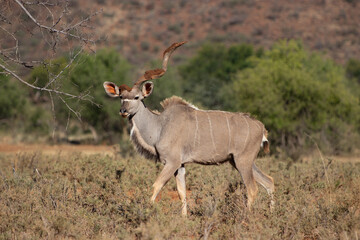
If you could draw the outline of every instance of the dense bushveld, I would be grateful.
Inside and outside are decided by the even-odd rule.
[[[271,157],[264,157],[257,160],[258,166],[274,178],[276,186],[276,206],[272,213],[269,209],[269,199],[265,190],[259,186],[259,194],[251,213],[245,207],[246,198],[244,185],[238,172],[228,164],[216,166],[187,165],[187,183],[189,207],[189,213],[187,219],[180,216],[181,203],[176,194],[176,185],[173,178],[164,188],[156,205],[150,204],[151,186],[162,167],[160,163],[155,163],[140,157],[121,157],[115,149],[112,155],[86,155],[79,153],[44,155],[40,152],[32,153],[20,153],[16,155],[0,155],[0,239],[42,239],[46,238],[105,239],[358,239],[360,234],[360,161],[341,161],[320,156],[314,156],[306,160],[293,162]]]
[[[290,40],[277,42],[271,49],[263,50],[247,44],[238,44],[230,46],[213,43],[205,44],[191,59],[183,59],[180,48],[172,58],[169,70],[163,78],[154,81],[155,87],[154,93],[145,102],[148,107],[162,110],[159,103],[166,98],[177,95],[204,109],[218,109],[239,112],[248,112],[263,122],[269,131],[273,152],[282,153],[294,159],[298,158],[308,150],[312,150],[313,140],[317,141],[322,151],[329,154],[353,153],[360,144],[360,84],[359,80],[360,64],[358,60],[350,60],[346,67],[338,65],[332,59],[327,59],[320,53],[308,51],[301,42]],[[126,122],[119,119],[118,113],[121,103],[107,97],[102,86],[104,81],[111,81],[120,85],[125,83],[129,85],[143,73],[132,65],[113,49],[103,49],[94,54],[80,54],[74,65],[65,70],[61,76],[61,86],[51,86],[76,95],[88,90],[101,107],[85,102],[80,102],[76,99],[66,99],[67,105],[60,98],[19,86],[5,75],[0,74],[0,133],[11,131],[9,135],[24,136],[37,136],[42,135],[50,139],[54,130],[67,135],[79,135],[90,131],[99,137],[94,142],[120,143],[126,128]],[[27,80],[42,88],[52,75],[58,75],[67,62],[68,56],[63,56],[33,70]],[[146,70],[162,66],[159,58],[147,65]],[[69,106],[81,115],[81,124],[76,118],[73,111],[68,110]]]

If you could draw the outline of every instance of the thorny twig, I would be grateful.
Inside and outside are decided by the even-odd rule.
[[[62,34],[66,36],[70,36],[77,39],[84,41],[86,44],[87,42],[96,43],[91,39],[85,38],[79,35],[77,35],[73,34],[66,30],[61,30],[51,27],[44,25],[38,22],[32,15],[24,6],[21,2],[20,0],[15,0],[15,1],[23,10],[30,19],[39,27],[47,30],[51,33],[57,33]],[[71,27],[69,30],[72,29]]]
[[[204,230],[203,239],[206,240],[209,238],[211,231],[213,227],[213,224],[215,223],[211,222],[210,223],[206,223],[205,228],[204,226]]]
[[[69,111],[73,112],[78,119],[80,122],[81,120],[81,114],[73,109],[71,106],[69,106],[67,102],[60,96],[59,97],[64,104],[66,105],[69,110]]]
[[[74,113],[76,117],[80,119],[80,113],[76,111],[67,103],[68,99],[77,99],[80,101],[87,101],[100,108],[100,105],[94,102],[88,91],[77,95],[62,91],[61,89],[56,87],[55,83],[59,81],[66,70],[70,68],[76,61],[79,55],[83,52],[86,47],[93,51],[90,47],[96,44],[92,34],[88,36],[82,34],[81,29],[85,29],[84,23],[88,22],[97,15],[103,11],[101,10],[90,14],[86,17],[74,23],[65,25],[64,19],[69,13],[69,0],[61,1],[44,1],[36,0],[32,1],[14,0],[7,5],[2,5],[5,9],[0,9],[0,31],[6,33],[0,37],[1,42],[9,43],[14,39],[14,46],[0,49],[0,74],[6,74],[11,76],[23,84],[33,89],[43,92],[49,93],[52,106],[53,116],[55,116],[55,110],[53,98],[56,94],[66,106],[70,112]],[[69,60],[68,64],[63,68],[59,72],[56,76],[52,77],[48,70],[48,75],[51,76],[48,81],[44,86],[39,87],[34,83],[28,82],[15,71],[12,63],[31,69],[38,65],[44,65],[47,69],[48,63],[43,60],[28,59],[22,60],[20,54],[23,44],[19,43],[18,35],[19,29],[16,25],[19,21],[21,28],[25,28],[25,32],[33,37],[36,36],[32,29],[28,28],[29,24],[23,24],[29,21],[30,25],[34,23],[39,32],[42,36],[39,40],[49,45],[53,56],[55,54],[58,47],[63,41],[67,42],[69,46],[73,48],[75,46],[74,41],[79,43],[80,49]],[[44,12],[42,8],[45,8],[49,19],[43,22],[36,18],[39,16],[43,16],[43,14],[37,14],[36,10]],[[15,10],[19,10],[23,12],[23,16],[28,16],[27,20],[21,20],[21,14],[11,11],[11,5],[16,6]],[[62,5],[62,11],[58,8]],[[40,6],[40,10],[35,7]]]
[[[66,0],[66,4],[60,16],[56,22],[56,23],[53,24],[52,28],[54,28],[61,20],[65,14],[68,10],[69,0]]]
[[[40,91],[44,91],[54,93],[58,95],[62,95],[67,96],[71,98],[76,98],[76,99],[88,101],[95,105],[99,107],[100,105],[91,100],[88,93],[84,95],[75,95],[64,92],[54,89],[44,88],[38,87],[32,84],[31,84],[24,80],[20,77],[14,72],[9,69],[2,64],[0,62],[0,67],[6,72],[11,75],[19,81],[27,86]]]
[[[324,158],[320,149],[318,145],[314,139],[313,138],[313,137],[306,133],[304,134],[309,137],[312,142],[313,140],[313,142],[319,153],[320,157],[321,158],[324,170],[324,172],[326,179],[326,185],[329,192],[329,201],[332,202],[331,194],[330,183],[328,174],[327,169],[329,165],[330,164],[329,162],[328,166],[325,166],[325,163]]]
[[[49,92],[49,94],[51,102],[51,107],[53,119],[54,125],[52,134],[52,138],[55,139],[55,135],[57,124],[55,111],[55,107],[53,97],[51,92]]]
[[[4,184],[9,190],[9,186],[4,175],[2,173],[0,169],[0,174],[3,179]]]
[[[73,62],[77,57],[83,50],[83,46],[77,53],[74,57],[72,57],[67,65],[52,79],[44,86],[45,90],[49,86],[55,81],[59,78],[59,76],[63,74],[65,70],[69,68],[72,64]]]
[[[101,13],[102,13],[103,10],[101,8],[101,10],[94,13],[90,15],[86,18],[75,24],[65,29],[65,31],[68,31],[82,25],[83,23],[87,22],[93,17]]]

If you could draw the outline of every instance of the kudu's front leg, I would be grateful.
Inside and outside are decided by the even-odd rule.
[[[181,212],[183,216],[187,216],[187,210],[186,193],[185,174],[185,168],[182,164],[182,167],[177,170],[175,174],[176,177],[177,189],[180,199],[182,202],[182,208]]]
[[[181,164],[166,163],[163,169],[157,179],[153,185],[154,191],[153,189],[153,194],[151,198],[151,200],[154,204],[156,198],[158,194],[162,188],[175,173],[177,169],[181,168]]]

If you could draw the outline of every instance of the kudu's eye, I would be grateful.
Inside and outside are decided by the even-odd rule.
[[[122,99],[123,98],[120,94],[119,98]]]
[[[138,100],[139,98],[139,96],[135,96],[135,98],[133,99]]]

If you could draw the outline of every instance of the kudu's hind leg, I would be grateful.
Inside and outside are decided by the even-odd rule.
[[[187,216],[187,210],[186,193],[185,174],[185,168],[182,164],[182,167],[177,170],[175,174],[176,177],[177,189],[180,199],[182,202],[182,208],[181,212],[183,216]]]
[[[251,207],[256,197],[258,189],[253,173],[252,167],[252,163],[254,159],[254,157],[251,158],[251,161],[249,157],[239,156],[234,155],[233,163],[232,163],[235,168],[239,171],[241,175],[247,190],[247,206],[250,211]]]
[[[272,210],[275,204],[274,198],[273,194],[275,189],[273,178],[267,175],[260,170],[254,163],[253,166],[253,174],[256,181],[257,182],[265,188],[271,199],[270,205],[270,209]]]
[[[164,167],[157,179],[153,185],[154,191],[153,189],[153,194],[151,198],[151,200],[154,204],[156,198],[158,194],[162,188],[174,174],[175,173],[177,169],[179,169],[181,165],[179,164],[166,163]]]

